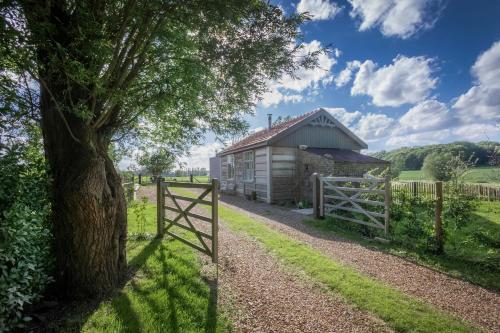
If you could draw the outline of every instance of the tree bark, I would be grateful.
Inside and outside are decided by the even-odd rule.
[[[108,156],[109,139],[106,134],[96,132],[83,120],[68,112],[64,113],[67,123],[65,123],[51,96],[43,86],[41,92],[41,109],[44,144],[52,178],[52,218],[54,238],[54,249],[56,257],[56,280],[59,290],[63,296],[74,298],[98,297],[107,294],[115,288],[126,273],[126,257],[125,248],[127,229],[126,204],[120,178]],[[68,127],[79,142],[73,138]]]

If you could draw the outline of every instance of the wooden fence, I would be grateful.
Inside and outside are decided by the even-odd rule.
[[[166,234],[201,252],[206,254],[212,258],[212,262],[217,263],[218,259],[218,180],[214,179],[208,184],[182,182],[162,181],[159,177],[157,180],[157,237],[161,237]],[[172,190],[176,188],[182,188],[202,190],[196,197],[184,196],[175,194]],[[211,207],[209,216],[201,215],[192,211],[197,204],[206,205]],[[194,242],[174,232],[175,228],[190,232],[198,239]],[[174,212],[173,216],[167,216],[167,211]],[[183,202],[189,203],[186,206]]]
[[[392,181],[391,186],[393,191],[399,191],[403,190],[414,196],[423,196],[432,199],[436,199],[436,182],[414,181]],[[481,200],[500,200],[500,185],[480,184],[465,183],[460,185],[460,191],[469,196]]]

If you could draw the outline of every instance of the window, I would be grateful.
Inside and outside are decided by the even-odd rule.
[[[227,158],[227,171],[228,171],[227,175],[227,179],[233,179],[234,177],[234,155],[228,155]]]
[[[253,181],[254,175],[254,156],[253,151],[247,151],[249,152],[244,152],[244,157],[243,155],[244,161],[244,180],[247,181]]]

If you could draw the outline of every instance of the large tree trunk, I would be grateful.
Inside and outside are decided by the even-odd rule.
[[[52,217],[57,268],[56,280],[58,284],[58,289],[63,295],[73,298],[94,297],[107,294],[120,282],[126,271],[126,256],[125,252],[126,232],[126,204],[120,178],[108,156],[109,139],[105,134],[96,132],[81,119],[66,112],[67,126],[46,90],[42,86],[41,98],[42,127],[46,152],[53,180],[52,187]],[[68,126],[72,132],[79,142],[71,136]]]

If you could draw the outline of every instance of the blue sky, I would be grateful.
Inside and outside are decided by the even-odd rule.
[[[298,72],[299,79],[283,78],[278,82],[269,82],[269,91],[258,105],[255,116],[246,117],[253,129],[265,127],[268,113],[278,116],[295,116],[324,106],[337,118],[367,142],[371,151],[461,140],[479,141],[489,139],[500,141],[500,1],[482,0],[471,1],[465,0],[299,0],[293,1],[275,0],[278,5],[287,13],[308,11],[313,19],[301,27],[306,48],[312,50],[330,45],[332,53],[320,57],[320,69]],[[189,167],[208,167],[208,157],[223,147],[209,134],[204,145],[191,148],[192,156],[183,160]]]

